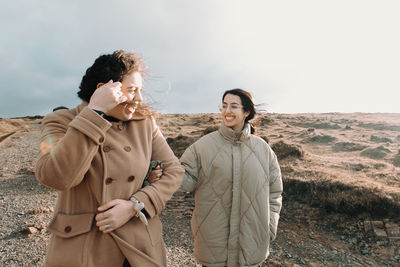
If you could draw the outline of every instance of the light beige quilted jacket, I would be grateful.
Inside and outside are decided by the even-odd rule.
[[[195,207],[191,223],[195,244],[194,253],[196,258],[201,264],[212,267],[226,266],[230,267],[243,266],[257,266],[265,260],[269,253],[269,242],[275,238],[282,202],[282,182],[280,168],[276,156],[270,147],[263,139],[250,134],[250,127],[246,124],[242,132],[236,132],[222,124],[219,130],[206,135],[189,147],[181,157],[181,163],[185,170],[184,180],[179,191],[194,192],[195,200]]]

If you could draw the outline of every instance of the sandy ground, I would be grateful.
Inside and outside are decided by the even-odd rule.
[[[266,114],[260,117],[259,136],[267,140],[277,154],[281,165],[284,182],[284,205],[282,210],[277,239],[272,243],[270,259],[263,264],[267,266],[400,266],[400,114],[366,114],[356,113],[346,114],[331,113],[327,114]],[[42,266],[49,233],[45,228],[51,218],[56,196],[56,192],[37,183],[33,173],[33,167],[38,150],[40,118],[0,119],[0,266]],[[197,266],[192,254],[193,244],[189,225],[193,206],[193,199],[191,195],[176,194],[168,204],[161,216],[164,226],[164,238],[168,251],[169,266]],[[158,122],[171,147],[178,157],[193,142],[220,123],[218,114],[160,115]]]

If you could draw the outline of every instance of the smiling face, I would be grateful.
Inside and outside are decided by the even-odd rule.
[[[132,119],[133,115],[137,108],[143,107],[142,102],[143,101],[142,94],[142,90],[143,82],[142,75],[138,72],[131,72],[123,77],[121,84],[121,91],[122,95],[126,96],[128,100],[124,103],[120,103],[111,110],[107,112],[107,115],[117,118],[121,120],[128,120]],[[101,86],[101,83],[97,86]]]
[[[139,72],[132,72],[132,73],[125,75],[122,80],[121,83],[122,84],[121,89],[122,94],[128,98],[127,102],[126,103],[135,105],[139,104],[143,101],[141,93],[143,85],[143,81],[142,76]]]
[[[243,109],[242,102],[240,97],[232,94],[228,94],[224,97],[223,101],[221,111],[222,118],[226,126],[231,128],[236,131],[241,131],[243,128],[246,117],[249,115],[249,112],[245,112]]]

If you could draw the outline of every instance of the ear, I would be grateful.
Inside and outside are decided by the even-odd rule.
[[[246,119],[250,114],[250,111],[246,111],[244,113]]]
[[[103,85],[105,84],[103,83],[98,83],[96,87],[96,89],[97,89]]]

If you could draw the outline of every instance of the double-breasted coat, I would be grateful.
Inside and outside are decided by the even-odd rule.
[[[181,183],[184,171],[160,131],[153,118],[142,117],[127,121],[109,122],[87,107],[85,102],[75,108],[68,110],[59,110],[48,115],[42,120],[41,151],[36,166],[36,177],[42,184],[58,190],[58,197],[53,219],[48,227],[51,234],[46,260],[46,266],[121,266],[125,258],[134,266],[166,266],[166,256],[165,247],[162,237],[162,225],[158,216]],[[134,217],[121,227],[108,234],[103,234],[95,224],[95,216],[99,206],[114,199],[128,199],[132,196],[144,203],[148,219],[148,226],[144,225],[138,218]],[[162,160],[164,167],[162,178],[149,186],[142,188],[142,184],[151,159]]]

